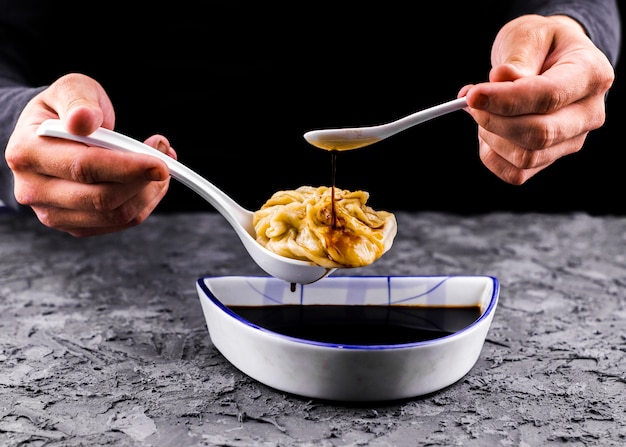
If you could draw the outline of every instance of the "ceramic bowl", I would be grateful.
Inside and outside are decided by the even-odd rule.
[[[225,358],[245,374],[266,385],[281,391],[305,397],[339,401],[378,401],[404,399],[434,392],[453,384],[466,375],[477,361],[496,310],[499,294],[499,281],[492,276],[387,276],[365,277],[344,276],[328,277],[311,284],[294,286],[276,278],[247,276],[224,276],[198,278],[197,290],[212,342]]]

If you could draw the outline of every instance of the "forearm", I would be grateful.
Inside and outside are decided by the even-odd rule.
[[[578,21],[585,29],[589,37],[594,43],[607,57],[614,67],[616,66],[621,46],[621,25],[619,12],[616,0],[521,0],[513,2],[512,15],[516,16],[531,13],[545,15],[566,15]]]

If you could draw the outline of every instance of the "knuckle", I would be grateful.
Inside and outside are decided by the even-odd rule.
[[[522,136],[522,147],[527,148],[531,150],[523,150],[520,152],[524,153],[523,158],[528,158],[531,163],[534,156],[533,154],[534,150],[543,149],[553,145],[557,137],[557,132],[553,127],[546,123],[542,122],[538,122],[537,124],[529,128],[529,130]]]
[[[55,228],[56,224],[55,216],[49,208],[43,207],[33,207],[33,211],[34,211],[37,218],[43,225],[49,228]]]
[[[30,205],[32,202],[30,195],[24,188],[21,188],[16,186],[14,189],[14,196],[17,202],[22,205]]]
[[[38,199],[38,194],[37,189],[33,188],[26,182],[19,181],[15,181],[13,194],[15,198],[18,203],[22,205],[31,206],[37,203]]]
[[[511,167],[501,173],[500,178],[505,181],[505,182],[515,186],[519,186],[523,184],[528,180],[529,176],[524,169],[522,169],[515,167]]]
[[[97,192],[91,197],[91,205],[94,210],[98,212],[111,214],[111,216],[115,216],[119,212],[118,204],[115,197],[109,192],[111,191],[101,188],[99,188]]]
[[[94,183],[97,179],[94,171],[90,164],[82,157],[74,158],[68,167],[69,173],[70,178],[75,181],[86,184]]]
[[[10,169],[15,172],[28,170],[31,166],[31,164],[28,160],[28,158],[22,155],[21,151],[15,150],[9,145],[8,145],[5,151],[5,159],[9,168]]]
[[[542,164],[542,155],[540,151],[534,150],[521,150],[521,155],[518,161],[515,166],[522,170],[534,168]]]
[[[107,225],[112,226],[128,228],[137,224],[137,213],[133,206],[128,202],[116,207],[108,206],[106,210],[102,210],[106,218]]]

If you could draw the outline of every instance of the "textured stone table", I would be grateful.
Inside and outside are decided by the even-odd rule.
[[[374,265],[340,274],[390,275],[485,274],[500,278],[501,300],[480,358],[473,369],[457,383],[434,394],[400,402],[352,405],[317,401],[280,393],[252,380],[230,365],[211,344],[195,288],[196,279],[204,275],[261,274],[220,214],[154,215],[145,224],[124,233],[80,240],[49,229],[32,220],[0,219],[0,446],[319,446],[622,446],[626,444],[626,218],[583,215],[495,214],[472,217],[425,213],[398,214],[399,232],[393,249]]]

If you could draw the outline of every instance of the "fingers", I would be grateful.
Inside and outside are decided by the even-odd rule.
[[[7,161],[12,170],[20,172],[31,172],[37,175],[62,179],[81,184],[91,184],[103,182],[112,183],[130,183],[138,181],[157,181],[164,180],[169,176],[169,171],[163,162],[155,157],[131,153],[125,153],[51,137],[35,137],[33,144],[25,144],[21,146],[19,151],[11,151],[7,157]],[[163,142],[163,147],[169,148],[167,143]]]
[[[557,160],[567,155],[578,152],[582,147],[587,134],[578,135],[571,139],[542,150],[529,150],[495,134],[479,129],[479,155],[482,162],[488,169],[505,182],[515,185],[521,185],[539,172],[550,166]]]
[[[591,98],[579,103],[575,103],[549,114],[533,114],[517,116],[502,116],[476,110],[470,112],[479,125],[478,129],[479,141],[479,152],[481,160],[491,171],[507,183],[521,185],[537,173],[546,168],[562,157],[578,152],[582,148],[588,134],[591,130],[599,127],[604,121],[604,105],[592,106],[588,104],[594,101],[602,101],[601,98]]]
[[[57,177],[53,177],[31,172],[25,172],[20,175],[20,179],[15,188],[15,196],[19,203],[30,206],[44,206],[70,209],[78,211],[87,211],[105,212],[114,210],[138,194],[142,189],[147,187],[151,181],[132,175],[135,179],[123,182],[108,182],[84,183]]]
[[[20,180],[16,185],[16,197],[21,204],[30,205],[41,222],[45,225],[78,236],[89,236],[119,231],[139,224],[147,218],[167,192],[170,180],[167,170],[162,167],[158,168],[157,180],[145,178],[145,160],[140,156],[137,164],[133,159],[135,154],[118,154],[122,155],[134,155],[124,161],[124,171],[121,175],[115,168],[109,178],[114,180],[85,183],[67,179],[27,172],[20,176]],[[113,152],[100,148],[85,148],[100,151]],[[100,170],[94,177],[107,172]],[[133,169],[133,165],[138,165],[139,169]],[[149,159],[154,157],[144,156]]]
[[[62,207],[57,207],[48,205],[31,207],[41,222],[48,227],[63,231],[77,237],[85,237],[106,234],[123,230],[140,224],[150,215],[167,192],[169,180],[161,182],[153,182],[143,188],[137,188],[137,194],[129,198],[119,206],[110,210],[98,211],[92,209],[86,211]]]
[[[602,126],[605,121],[605,109],[603,97],[591,97],[559,109],[551,113],[535,113],[509,116],[491,113],[476,109],[469,112],[481,128],[527,150],[542,150],[564,142]]]
[[[15,132],[7,149],[7,161],[14,174],[14,193],[18,202],[31,207],[44,225],[78,236],[87,236],[118,231],[141,223],[153,210],[168,190],[170,178],[167,166],[160,160],[153,156],[115,151],[66,140],[48,137],[38,137],[26,130]],[[163,152],[176,155],[163,136],[153,136],[146,141]],[[17,138],[21,143],[17,148],[14,142]]]
[[[586,106],[590,105],[600,109],[604,109],[604,96],[612,84],[612,71],[606,71],[592,75],[589,70],[583,70],[580,66],[567,69],[567,74],[560,74],[563,70],[555,68],[541,75],[520,78],[513,81],[494,81],[466,87],[462,90],[466,96],[469,107],[490,112],[497,115],[514,116],[529,114],[549,114],[575,103],[585,102],[591,100]],[[506,71],[511,72],[511,66],[498,66],[491,71],[498,72],[498,77],[502,78],[501,72]],[[575,79],[569,78],[576,75]]]
[[[175,150],[171,147],[169,142],[164,136],[160,135],[153,135],[144,141],[144,145],[145,144],[154,148],[174,159],[177,159],[177,154]]]

